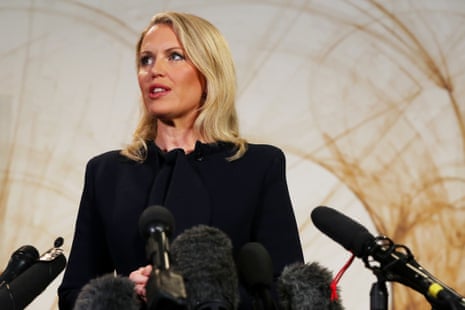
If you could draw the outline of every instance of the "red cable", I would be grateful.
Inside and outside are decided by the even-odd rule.
[[[355,257],[355,256],[353,253],[352,255],[342,268],[339,271],[330,284],[331,295],[330,299],[332,302],[338,299],[337,290],[337,286],[339,281],[342,277],[346,270],[349,268],[353,261]]]

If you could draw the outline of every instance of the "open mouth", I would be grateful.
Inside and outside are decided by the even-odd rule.
[[[162,93],[168,91],[168,89],[167,88],[157,87],[153,87],[152,89],[151,87],[150,93],[155,94]]]
[[[151,86],[149,90],[149,96],[153,98],[157,98],[164,95],[169,94],[167,93],[171,90],[170,89],[165,87],[159,86]]]

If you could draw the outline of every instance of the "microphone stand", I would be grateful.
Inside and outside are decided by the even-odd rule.
[[[160,309],[171,310],[186,310],[186,292],[182,276],[171,271],[168,254],[166,250],[169,246],[169,242],[167,236],[161,231],[154,228],[151,232],[152,238],[147,239],[146,250],[153,266],[153,270],[146,285],[147,297],[147,309],[150,310]]]
[[[465,297],[461,296],[431,275],[416,262],[409,248],[403,245],[396,244],[390,239],[384,236],[375,237],[375,244],[370,250],[369,255],[363,258],[366,267],[371,270],[378,277],[378,282],[374,283],[370,292],[372,307],[371,309],[382,310],[387,309],[387,292],[385,282],[390,281],[398,282],[407,286],[422,294],[430,304],[433,310],[465,310]],[[408,277],[403,275],[408,273]]]
[[[384,277],[378,273],[377,278],[377,282],[374,282],[371,288],[370,295],[370,309],[373,310],[387,310],[388,308],[388,294],[386,286],[386,281]]]

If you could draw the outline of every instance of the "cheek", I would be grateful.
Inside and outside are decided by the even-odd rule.
[[[137,78],[139,87],[142,97],[143,98],[145,98],[147,95],[147,79],[146,79],[144,74],[139,74]]]
[[[191,74],[187,80],[186,78],[186,84],[189,86],[190,90],[191,93],[195,93],[197,95],[201,96],[201,95],[203,91],[203,84],[198,75],[194,74]]]
[[[144,78],[145,74],[142,72],[138,72],[137,77],[138,83],[140,87],[141,89],[144,83]]]

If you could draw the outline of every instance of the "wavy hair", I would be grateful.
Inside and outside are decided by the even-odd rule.
[[[236,149],[235,153],[227,159],[232,160],[240,158],[246,151],[246,140],[240,137],[237,114],[235,106],[237,81],[233,59],[227,42],[218,29],[208,21],[200,17],[188,13],[170,12],[162,12],[153,16],[149,24],[141,34],[136,47],[137,69],[139,69],[139,54],[142,42],[146,34],[155,24],[166,24],[172,28],[185,51],[187,57],[204,77],[206,81],[206,89],[203,103],[198,116],[194,123],[194,130],[205,143],[229,142],[235,145]],[[150,114],[146,107],[142,103],[142,111],[140,119],[133,135],[133,140],[120,152],[125,156],[141,163],[146,159],[147,147],[146,141],[154,140],[157,133],[157,118]]]

